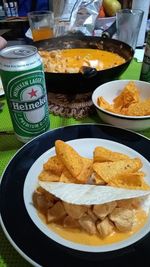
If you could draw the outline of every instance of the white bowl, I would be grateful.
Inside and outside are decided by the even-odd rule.
[[[127,129],[138,131],[150,128],[150,115],[144,116],[127,116],[113,113],[106,110],[105,110],[98,105],[97,102],[98,97],[102,96],[104,99],[110,103],[112,103],[114,98],[119,95],[124,88],[131,80],[116,80],[106,83],[105,83],[97,88],[95,90],[92,95],[92,100],[99,116],[101,120],[109,124],[115,125],[115,126]],[[132,80],[136,85],[138,88],[140,92],[140,98],[145,99],[150,98],[150,83],[136,80]]]

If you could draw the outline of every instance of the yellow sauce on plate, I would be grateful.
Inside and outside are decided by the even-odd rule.
[[[62,226],[55,223],[51,223],[47,225],[49,228],[63,238],[70,241],[81,244],[86,245],[97,246],[110,244],[124,240],[128,238],[132,235],[140,230],[145,224],[148,218],[148,216],[145,211],[141,210],[136,210],[135,213],[135,224],[132,229],[131,231],[125,232],[115,232],[112,234],[108,236],[103,239],[97,234],[98,235],[90,235],[86,232],[80,229],[75,229],[65,228]],[[38,214],[42,220],[43,221],[45,222],[44,217],[42,214],[38,213]]]

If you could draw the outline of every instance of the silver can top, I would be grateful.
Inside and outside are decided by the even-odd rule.
[[[5,58],[16,59],[29,57],[37,53],[37,48],[33,46],[29,45],[17,45],[13,46],[10,46],[5,48],[0,51],[0,56]]]

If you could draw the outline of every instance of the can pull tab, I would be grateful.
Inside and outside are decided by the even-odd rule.
[[[31,52],[25,49],[16,49],[15,51],[14,49],[14,54],[18,56],[28,56],[32,53]]]

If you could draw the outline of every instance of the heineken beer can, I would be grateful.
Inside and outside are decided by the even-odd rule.
[[[45,79],[42,62],[41,58],[37,51],[36,47],[28,45],[18,45],[14,46],[7,47],[0,51],[0,71],[2,82],[4,89],[14,129],[16,135],[19,140],[25,143],[34,137],[48,130],[50,125],[49,117],[48,104],[46,90]]]

